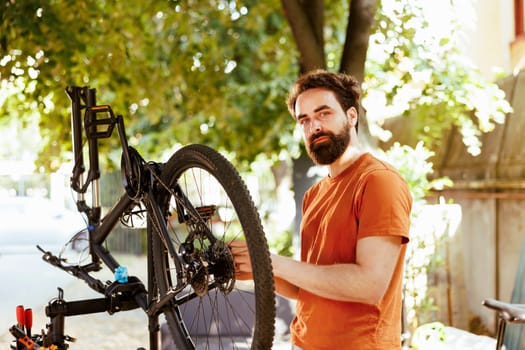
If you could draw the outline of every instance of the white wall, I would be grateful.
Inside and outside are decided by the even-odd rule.
[[[439,29],[445,30],[453,20],[457,20],[461,27],[460,41],[465,55],[473,64],[479,68],[484,76],[491,80],[495,80],[495,72],[502,71],[508,74],[512,73],[510,45],[514,39],[514,9],[513,0],[456,0],[452,4],[448,1],[438,0],[429,0],[425,5],[429,8],[431,19]]]
[[[481,70],[485,77],[492,79],[494,76],[494,70],[496,67],[501,69],[509,75],[512,71],[510,53],[510,45],[514,38],[514,8],[512,0],[473,0],[473,4],[476,18],[474,27],[465,27],[465,52],[469,57]]]

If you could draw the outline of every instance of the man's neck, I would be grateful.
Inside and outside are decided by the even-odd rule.
[[[358,145],[349,145],[345,151],[341,156],[328,166],[329,176],[333,178],[337,176],[357,160],[362,155],[367,152]]]

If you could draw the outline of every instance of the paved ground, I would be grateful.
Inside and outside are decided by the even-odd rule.
[[[13,339],[8,330],[16,321],[15,305],[22,304],[33,309],[34,317],[34,327],[33,332],[39,332],[45,325],[48,320],[45,316],[44,309],[50,299],[56,296],[58,285],[64,289],[64,297],[68,302],[85,298],[97,298],[101,296],[91,290],[82,282],[42,261],[40,254],[0,255],[0,325],[0,349],[8,349]],[[105,313],[71,317],[66,318],[66,334],[77,338],[77,342],[71,345],[70,350],[112,350],[117,349],[134,350],[140,347],[148,348],[147,320],[142,310],[137,309],[112,315]],[[494,339],[476,336],[463,331],[447,327],[447,343],[429,344],[428,349],[471,349],[495,349]],[[145,280],[146,261],[144,257],[122,256],[118,260],[128,267],[130,275],[135,275]],[[278,338],[272,350],[289,350],[290,346],[286,338]],[[276,325],[279,334],[288,328],[286,322],[278,318]],[[102,280],[112,280],[113,277],[106,268],[99,276]],[[217,348],[211,345],[210,349]]]
[[[65,301],[72,301],[84,298],[97,298],[101,296],[91,290],[86,284],[42,261],[39,253],[21,256],[11,255],[0,256],[0,279],[5,287],[0,289],[0,326],[0,349],[7,349],[13,338],[8,330],[16,321],[15,307],[19,304],[23,304],[26,308],[32,307],[34,316],[33,333],[40,332],[48,321],[44,309],[48,302],[57,295],[57,286],[63,288]],[[73,350],[93,349],[93,345],[98,349],[135,349],[141,346],[147,347],[147,330],[145,326],[147,322],[145,315],[141,310],[131,310],[133,311],[118,313],[110,316],[106,313],[68,317],[65,324],[65,333],[78,339],[70,348]],[[130,271],[136,271],[136,275],[142,277],[145,265],[144,258],[123,257],[122,264],[128,265]],[[99,275],[104,280],[113,278],[108,270]],[[29,273],[30,268],[35,272]]]
[[[0,280],[3,284],[0,288],[0,349],[8,349],[13,338],[8,329],[16,322],[15,309],[18,304],[33,308],[34,318],[33,333],[38,332],[45,327],[47,320],[44,309],[50,299],[57,295],[57,286],[64,288],[64,298],[67,302],[85,298],[97,298],[101,296],[91,290],[82,282],[42,261],[39,254],[18,256],[0,256]],[[142,310],[137,309],[112,315],[106,313],[68,317],[65,324],[65,333],[78,339],[75,343],[71,345],[70,350],[89,350],[94,349],[103,350],[148,348],[147,319]],[[145,273],[146,265],[144,257],[135,257],[125,256],[118,260],[128,267],[129,275],[136,275],[143,280]],[[275,342],[274,350],[287,350],[291,348],[285,338]],[[106,268],[100,276],[102,280],[112,280],[113,277]],[[276,325],[282,328],[283,325]]]
[[[37,308],[41,306],[51,298],[56,295],[57,286],[65,287],[72,282],[72,277],[44,262],[41,258],[41,254],[37,253],[35,247],[35,253],[27,254],[6,254],[0,255],[0,335],[3,330],[8,328],[7,325],[16,321],[15,313],[15,309],[18,304],[23,304],[33,308],[36,314]]]

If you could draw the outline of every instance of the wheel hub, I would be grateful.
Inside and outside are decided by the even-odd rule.
[[[208,291],[211,283],[225,294],[231,293],[235,284],[235,268],[233,256],[227,245],[222,240],[217,240],[212,244],[203,249],[196,249],[194,244],[186,243],[180,247],[182,254],[187,264],[188,281],[197,295],[204,296]],[[202,242],[199,242],[200,246],[202,246]]]

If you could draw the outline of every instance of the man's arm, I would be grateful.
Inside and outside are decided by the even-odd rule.
[[[334,300],[359,302],[371,304],[377,304],[383,296],[390,282],[400,251],[402,238],[393,236],[374,236],[360,239],[357,244],[356,263],[325,265],[316,265],[297,261],[290,258],[272,254],[272,263],[277,292],[285,297],[296,298],[299,289],[303,289],[311,293]],[[236,241],[229,244],[235,259],[238,279],[250,278],[252,270],[247,248],[244,241]]]
[[[325,265],[317,265],[296,261],[290,258],[272,254],[272,262],[275,276],[311,293],[333,300],[359,302],[371,304],[376,304],[381,300],[390,282],[399,254],[401,246],[401,237],[387,236],[374,236],[360,239],[357,244],[356,263]]]

